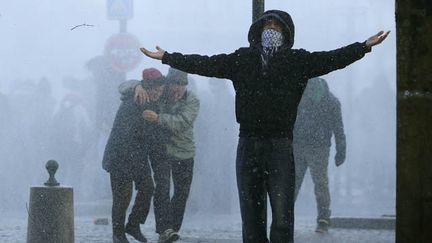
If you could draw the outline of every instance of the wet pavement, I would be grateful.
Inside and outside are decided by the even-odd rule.
[[[241,225],[237,216],[207,216],[193,215],[185,218],[185,222],[181,234],[182,238],[176,242],[183,243],[241,243]],[[391,243],[395,242],[395,232],[392,230],[367,230],[345,229],[330,229],[329,233],[325,234],[314,233],[315,226],[310,219],[303,219],[301,218],[296,220],[295,231],[295,243],[354,243],[358,242],[377,243]],[[98,225],[94,223],[96,219],[102,217],[79,217],[75,219],[75,243],[106,243],[111,242],[111,225]],[[0,243],[26,243],[27,222],[26,217],[9,217],[0,219]],[[149,242],[157,242],[157,235],[154,231],[154,222],[153,218],[149,218],[148,222],[141,228],[143,232],[149,240]],[[138,242],[129,237],[131,243]]]

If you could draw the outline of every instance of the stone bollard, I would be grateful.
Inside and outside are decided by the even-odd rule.
[[[59,184],[55,178],[55,174],[59,165],[55,160],[50,160],[45,164],[49,174],[49,180],[43,184],[46,186],[35,187],[31,187],[30,192],[30,198],[27,233],[27,243],[74,243],[74,222],[73,199],[73,189],[70,187],[64,187]]]

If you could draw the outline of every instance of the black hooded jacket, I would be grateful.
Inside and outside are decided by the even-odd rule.
[[[289,14],[278,10],[271,10],[264,13],[261,18],[251,25],[248,36],[250,47],[241,48],[230,54],[221,54],[212,56],[192,55],[186,55],[179,53],[171,53],[165,52],[162,62],[185,72],[211,77],[223,78],[232,80],[236,93],[236,115],[237,121],[240,125],[240,137],[255,137],[276,138],[287,137],[292,139],[292,132],[297,113],[297,109],[308,79],[326,74],[337,69],[341,69],[363,57],[370,49],[363,43],[354,43],[348,46],[331,51],[319,52],[311,52],[301,49],[291,49],[294,42],[294,25]],[[262,49],[261,44],[261,34],[264,22],[269,17],[277,18],[284,26],[283,31],[285,43],[273,56],[269,61],[268,66],[263,70],[261,58]]]

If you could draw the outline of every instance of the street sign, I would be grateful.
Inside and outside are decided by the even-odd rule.
[[[105,54],[108,58],[113,68],[117,70],[126,72],[131,70],[135,68],[139,63],[144,55],[139,51],[140,45],[139,41],[134,35],[127,33],[120,33],[112,36],[108,39],[105,45]]]
[[[131,19],[133,15],[133,0],[107,0],[107,13],[108,19],[115,20],[124,20]]]

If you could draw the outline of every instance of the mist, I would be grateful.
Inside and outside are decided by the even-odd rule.
[[[104,65],[100,58],[104,53],[107,39],[119,32],[119,21],[108,19],[106,1],[65,0],[61,1],[37,0],[1,1],[0,6],[0,189],[0,213],[6,215],[25,215],[30,186],[43,184],[49,177],[44,167],[47,160],[54,159],[61,164],[56,177],[61,184],[74,187],[75,205],[97,204],[109,206],[111,194],[108,174],[102,169],[101,162],[104,149],[120,99],[116,86],[128,79],[140,79],[143,68],[156,67],[165,75],[169,67],[142,55],[138,65],[126,73],[115,70],[100,70]],[[285,1],[267,0],[266,9],[280,9],[290,13],[295,23],[296,33],[294,48],[303,48],[309,51],[330,50],[358,41],[362,42],[382,29],[392,31],[385,43],[374,48],[365,58],[342,70],[323,76],[327,81],[333,94],[340,99],[347,142],[347,160],[340,168],[334,165],[334,144],[331,151],[329,169],[332,216],[369,216],[395,215],[396,133],[396,53],[394,0],[349,2],[341,0],[301,0]],[[140,45],[151,50],[157,45],[170,52],[207,54],[229,53],[243,46],[248,46],[247,35],[252,19],[252,2],[225,0],[212,1],[194,0],[181,1],[135,0],[133,16],[127,23],[127,32],[138,38]],[[234,91],[230,81],[212,79],[190,74],[191,81],[188,88],[197,94],[201,101],[201,108],[194,129],[197,148],[192,186],[185,219],[191,215],[239,215],[239,209],[235,177],[235,159],[238,129],[234,113]],[[314,223],[316,212],[312,181],[307,173],[296,204],[296,216],[301,222]],[[203,225],[212,224],[203,218]]]

